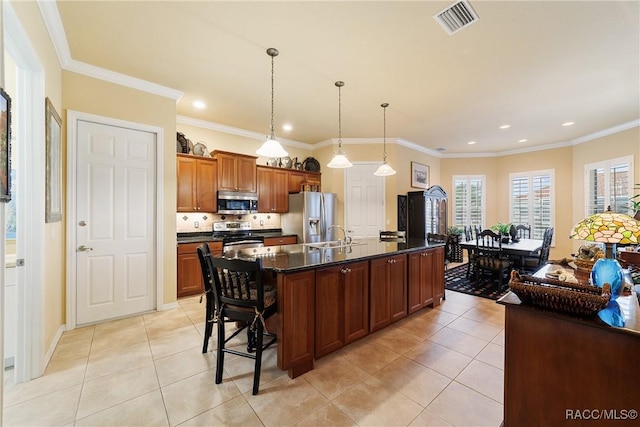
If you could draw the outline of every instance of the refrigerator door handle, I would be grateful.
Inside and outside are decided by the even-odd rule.
[[[324,194],[320,192],[320,226],[321,238],[324,240],[328,240],[326,234],[327,228],[325,210],[325,205]]]

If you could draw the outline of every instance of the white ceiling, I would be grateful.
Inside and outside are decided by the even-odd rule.
[[[273,46],[281,52],[275,59],[275,116],[277,137],[312,144],[338,137],[338,91],[333,82],[342,79],[342,138],[382,138],[383,132],[382,102],[387,102],[387,138],[399,138],[429,149],[445,148],[444,154],[505,152],[574,141],[592,134],[627,126],[640,118],[640,1],[470,1],[480,20],[450,37],[432,17],[453,2],[429,1],[254,1],[152,1],[57,1],[72,59],[185,92],[177,105],[178,114],[268,135],[270,120],[270,59],[265,50]],[[198,111],[191,106],[195,99],[203,100],[208,108]],[[289,122],[294,129],[287,133],[279,127]],[[560,126],[567,121],[576,122],[572,127]],[[511,124],[510,129],[498,129],[502,124]]]

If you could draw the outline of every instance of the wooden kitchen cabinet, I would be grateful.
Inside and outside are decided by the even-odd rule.
[[[293,235],[295,236],[273,237],[265,238],[264,241],[264,245],[267,246],[279,246],[284,245],[297,244],[297,236]]]
[[[216,203],[217,178],[216,169],[216,161],[209,158],[202,158],[190,155],[177,154],[176,162],[177,180],[177,212],[216,212],[217,208]]]
[[[429,305],[434,306],[439,305],[441,299],[444,295],[444,247],[436,247],[408,254],[408,312],[412,313]]]
[[[407,315],[407,257],[405,253],[397,255],[370,260],[370,333],[383,328]]]
[[[316,277],[315,297],[316,305],[315,357],[319,358],[367,335],[369,331],[369,317],[368,312],[369,296],[368,292],[369,286],[368,280],[369,266],[367,261],[363,261],[316,270]]]
[[[263,213],[284,213],[288,212],[288,185],[289,173],[287,169],[258,166],[257,171],[258,212]]]
[[[201,268],[197,252],[197,248],[202,243],[184,243],[177,246],[177,297],[179,298],[198,294],[203,292],[203,288]],[[218,256],[222,254],[222,242],[217,241],[215,242],[208,242],[210,250],[214,256]]]
[[[315,271],[304,271],[290,274],[277,274],[278,313],[276,333],[278,337],[277,349],[278,357],[278,368],[287,371],[290,378],[294,378],[313,369],[314,351],[315,309]]]
[[[305,184],[309,184],[311,190],[312,185],[315,189],[314,191],[321,191],[321,173],[315,172],[308,172],[296,170],[290,170],[288,178],[288,193],[298,193],[302,191]]]
[[[218,169],[217,173],[218,181],[218,190],[223,191],[252,192],[256,192],[256,180],[257,176],[256,163],[257,157],[246,155],[221,151],[212,151],[212,157],[218,161]]]

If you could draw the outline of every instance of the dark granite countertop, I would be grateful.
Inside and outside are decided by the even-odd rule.
[[[290,273],[349,262],[409,252],[431,247],[443,246],[443,244],[430,244],[424,239],[409,239],[405,242],[382,242],[377,238],[368,238],[364,239],[355,239],[353,245],[349,247],[320,249],[302,244],[276,246],[270,247],[270,254],[260,255],[263,263],[263,268],[272,269],[277,272]]]
[[[196,243],[214,241],[222,241],[222,238],[218,237],[213,237],[211,231],[207,232],[197,232],[177,233],[177,244],[186,243]],[[279,229],[267,229],[263,230],[253,230],[251,233],[255,235],[265,237],[263,238],[297,236],[294,234],[284,233]]]

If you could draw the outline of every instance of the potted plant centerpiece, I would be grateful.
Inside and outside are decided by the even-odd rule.
[[[491,229],[495,231],[502,236],[502,243],[509,243],[510,237],[509,232],[511,228],[512,224],[510,223],[504,223],[498,222],[498,223],[492,226]]]

